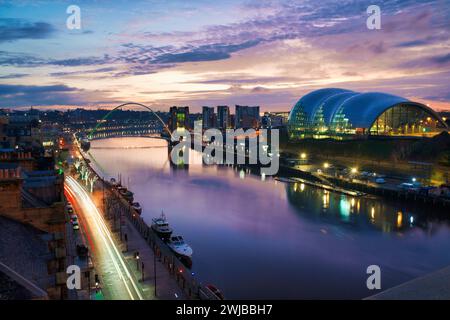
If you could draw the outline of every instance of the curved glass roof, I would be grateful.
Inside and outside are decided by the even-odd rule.
[[[356,95],[359,95],[359,93],[351,91],[347,92],[345,92],[337,94],[335,94],[327,98],[326,100],[323,104],[323,111],[325,122],[328,126],[331,123],[333,118],[336,113],[345,102],[352,97]]]
[[[326,88],[313,91],[302,97],[294,106],[289,116],[289,125],[296,126],[296,115],[300,112],[304,113],[308,126],[314,126],[314,120],[317,112],[320,111],[326,126],[330,126],[333,122],[334,117],[338,113],[345,116],[354,128],[369,128],[381,113],[398,104],[410,104],[419,107],[434,116],[442,122],[439,117],[433,110],[422,104],[412,102],[407,99],[397,96],[385,93],[375,92],[360,93],[348,90],[336,88]]]
[[[326,99],[336,94],[347,92],[352,92],[348,90],[336,88],[324,88],[326,89],[321,89],[313,91],[304,96],[299,100],[291,111],[289,119],[295,119],[294,114],[300,112],[304,112],[307,116],[308,123],[312,123],[315,113],[317,110]]]
[[[375,92],[370,92],[353,96],[342,105],[342,111],[353,127],[362,128],[369,128],[380,114],[392,106],[402,103],[406,103],[411,102],[404,98],[388,94]]]

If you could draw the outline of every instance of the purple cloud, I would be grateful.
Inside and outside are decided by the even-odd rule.
[[[51,24],[44,22],[30,22],[18,19],[10,18],[0,18],[0,42],[13,41],[23,39],[44,39],[49,37],[55,32],[55,28]]]
[[[97,102],[102,98],[107,99],[106,92],[94,91],[88,91],[61,84],[41,86],[29,85],[12,85],[0,84],[0,107],[16,107],[38,105],[85,105],[93,101]]]

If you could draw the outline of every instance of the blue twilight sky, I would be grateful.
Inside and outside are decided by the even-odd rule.
[[[266,1],[262,0],[232,1],[52,1],[0,1],[0,107],[20,107],[39,106],[52,108],[109,106],[128,101],[145,103],[163,111],[172,105],[190,105],[195,111],[203,105],[236,104],[260,105],[263,110],[289,110],[299,97],[312,90],[324,87],[339,87],[363,91],[384,91],[425,103],[436,109],[450,109],[450,0],[399,0],[385,1],[333,0]],[[381,30],[370,30],[366,27],[367,7],[376,3],[381,9]],[[81,30],[69,30],[66,26],[68,5],[78,5],[81,10]]]

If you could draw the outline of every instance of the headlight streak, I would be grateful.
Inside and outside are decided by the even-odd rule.
[[[129,295],[132,300],[135,300],[135,297],[131,291],[128,281],[130,282],[140,301],[144,299],[141,294],[133,278],[128,270],[127,266],[121,254],[117,248],[111,236],[108,228],[101,214],[86,191],[80,186],[76,180],[69,176],[66,176],[66,182],[71,192],[76,195],[76,199],[80,201],[80,205],[84,208],[84,213],[89,215],[92,217],[99,235],[104,243],[108,253],[120,278],[124,284]],[[122,270],[120,267],[121,264]]]

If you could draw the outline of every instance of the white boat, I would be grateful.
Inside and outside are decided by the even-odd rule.
[[[163,212],[160,217],[152,219],[152,223],[151,227],[157,234],[159,236],[164,239],[168,239],[171,235],[173,231],[169,226],[169,225],[165,216]]]
[[[193,253],[193,251],[191,247],[186,243],[182,237],[183,236],[174,236],[170,237],[167,243],[170,249],[180,256],[191,257]]]
[[[140,215],[142,212],[142,207],[141,207],[139,202],[133,202],[132,204],[132,208]]]

